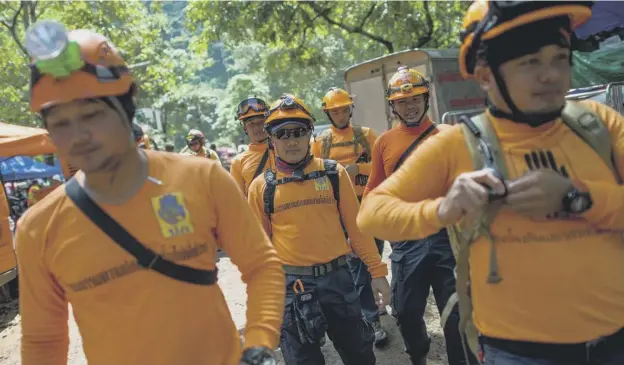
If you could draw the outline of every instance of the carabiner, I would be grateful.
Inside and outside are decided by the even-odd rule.
[[[304,287],[302,281],[299,279],[298,279],[294,282],[293,287],[293,291],[297,294],[304,291]],[[299,287],[299,290],[296,288]]]

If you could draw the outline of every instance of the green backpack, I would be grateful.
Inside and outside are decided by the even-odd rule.
[[[504,202],[500,200],[489,203],[484,209],[478,219],[469,223],[464,222],[447,228],[452,247],[456,260],[456,292],[449,299],[441,315],[441,325],[443,329],[453,309],[458,303],[460,316],[459,331],[463,339],[465,355],[468,359],[468,349],[478,358],[479,346],[478,339],[479,335],[472,319],[473,308],[469,292],[470,272],[469,261],[470,247],[480,236],[484,236],[490,243],[490,263],[488,283],[495,285],[502,280],[498,270],[495,242],[490,234],[489,227]],[[597,153],[612,171],[618,182],[622,185],[622,180],[615,166],[610,136],[608,131],[600,117],[585,107],[575,102],[567,102],[562,114],[562,121]],[[496,135],[485,113],[466,120],[462,124],[464,137],[472,158],[474,171],[479,170],[487,166],[495,168],[504,179],[508,176],[503,155]]]

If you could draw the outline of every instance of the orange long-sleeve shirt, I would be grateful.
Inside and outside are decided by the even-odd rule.
[[[254,178],[254,174],[259,166],[264,154],[268,148],[268,143],[253,143],[249,145],[249,149],[233,158],[230,169],[230,172],[232,176],[247,197],[249,187]],[[269,155],[266,162],[264,170],[268,168],[274,169],[275,156],[273,150],[269,148]]]
[[[335,160],[344,166],[355,164],[358,158],[365,152],[362,146],[358,145],[358,153],[356,156],[354,144],[347,146],[340,146],[332,147],[327,158]],[[354,133],[352,125],[342,130],[331,125],[329,130],[332,132],[332,144],[354,141]],[[317,137],[311,144],[311,152],[315,157],[323,158],[322,151],[323,137]],[[366,127],[361,127],[363,134],[367,141],[371,149],[377,139],[377,135],[374,130]],[[371,162],[362,162],[357,164],[360,175],[369,176],[371,169]],[[357,196],[362,196],[365,186],[356,184],[356,182],[352,181],[353,186]],[[371,150],[368,154],[372,154]]]
[[[308,266],[328,262],[342,255],[348,254],[351,250],[345,238],[340,221],[341,217],[347,232],[354,251],[368,267],[373,278],[385,277],[388,273],[386,264],[382,262],[372,236],[362,234],[356,225],[356,216],[359,209],[359,204],[348,175],[342,166],[338,164],[340,197],[339,210],[333,196],[331,185],[327,177],[303,182],[293,182],[277,186],[274,202],[275,212],[269,217],[264,211],[263,195],[266,184],[264,174],[255,179],[250,186],[248,200],[251,207],[272,239],[273,245],[284,264],[296,266]],[[315,157],[304,169],[305,174],[323,169],[323,160]],[[288,175],[278,171],[276,179],[280,179]]]
[[[395,167],[401,156],[414,141],[428,128],[433,124],[428,118],[421,122],[418,126],[412,127],[408,127],[404,124],[400,123],[393,128],[381,134],[374,145],[372,150],[370,174],[368,182],[363,193],[364,196],[379,185],[389,176],[393,173]],[[450,127],[442,123],[431,133],[424,140]]]
[[[133,257],[113,242],[78,209],[60,187],[26,213],[17,226],[16,243],[20,282],[20,306],[22,317],[22,365],[66,365],[68,349],[68,302],[72,306],[90,365],[128,364],[132,365],[163,364],[238,365],[241,353],[239,337],[219,285],[204,286],[185,283],[139,267]],[[145,245],[174,261],[193,267],[211,270],[216,267],[216,247],[223,248],[242,272],[243,281],[247,283],[248,305],[245,345],[277,347],[284,303],[284,273],[273,247],[229,174],[209,159],[192,159],[174,154],[146,150],[149,164],[149,175],[161,184],[147,179],[136,195],[121,205],[99,204],[105,211]]]
[[[480,332],[487,336],[506,339],[553,343],[581,343],[614,333],[624,325],[624,246],[621,232],[624,228],[624,186],[617,185],[614,175],[596,153],[559,119],[536,128],[497,118],[488,115],[500,141],[510,179],[515,179],[537,167],[551,168],[589,188],[594,204],[580,219],[532,219],[517,214],[507,207],[502,208],[490,228],[497,245],[498,264],[503,281],[495,285],[487,284],[490,254],[489,242],[481,237],[472,245],[470,258],[471,284],[475,323]],[[417,239],[439,231],[442,227],[437,214],[439,204],[459,174],[473,170],[471,158],[460,126],[455,126],[422,144],[398,171],[367,196],[362,205],[357,221],[364,232],[394,240]],[[610,133],[618,172],[624,172],[624,118],[610,107],[588,101],[587,106],[600,115]]]

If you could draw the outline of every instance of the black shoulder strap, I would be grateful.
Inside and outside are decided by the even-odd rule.
[[[277,184],[276,177],[275,173],[269,169],[267,169],[264,176],[265,178],[265,187],[263,195],[264,209],[265,214],[269,215],[274,213],[274,197]]]
[[[253,179],[254,179],[262,173],[267,162],[269,155],[269,148],[267,148],[263,155],[259,165],[255,172],[254,171]]]
[[[337,163],[335,160],[325,159],[324,162],[324,169],[332,187],[334,197],[338,205],[340,201],[339,184],[339,177],[337,167]]]
[[[313,171],[300,177],[286,177],[276,181],[276,173],[269,169],[265,170],[265,187],[263,195],[264,214],[270,215],[274,213],[274,199],[277,186],[291,182],[311,180],[325,176],[327,176],[332,187],[334,198],[338,205],[340,200],[339,181],[339,177],[337,167],[337,162],[333,160],[327,159],[324,162],[324,170],[320,171]]]
[[[217,270],[203,270],[177,264],[162,257],[152,250],[142,244],[118,223],[101,209],[86,193],[74,177],[66,185],[65,189],[67,194],[77,207],[114,242],[137,259],[137,264],[146,269],[150,269],[173,279],[193,284],[204,285],[211,285],[217,283]]]
[[[395,166],[393,170],[393,172],[399,169],[399,168],[405,161],[420,142],[432,132],[436,129],[436,126],[437,125],[433,124],[423,132],[406,150],[400,157]]]

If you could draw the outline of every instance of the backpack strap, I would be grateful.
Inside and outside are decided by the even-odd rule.
[[[353,128],[355,144],[355,155],[357,156],[359,155],[358,150],[358,145],[361,145],[364,150],[365,153],[369,156],[371,156],[371,149],[362,127],[354,125],[352,128]]]
[[[578,103],[567,101],[562,113],[562,118],[563,122],[597,153],[609,168],[610,168],[619,184],[622,184],[622,177],[616,167],[609,132],[604,123],[597,114]]]
[[[399,169],[399,168],[404,162],[411,153],[417,146],[419,144],[431,133],[436,129],[436,125],[433,124],[428,128],[420,135],[416,139],[404,152],[400,157],[395,166],[393,172]]]
[[[326,159],[324,162],[324,169],[310,172],[310,173],[303,175],[301,170],[296,170],[292,176],[288,176],[278,180],[276,178],[276,173],[268,168],[265,172],[265,187],[263,196],[264,208],[264,212],[269,216],[274,213],[274,201],[276,189],[278,185],[286,184],[292,182],[301,182],[309,180],[312,180],[326,176],[329,180],[332,187],[334,199],[339,207],[340,196],[339,187],[339,176],[337,168],[337,161]]]
[[[332,187],[334,198],[338,206],[340,201],[339,182],[339,176],[337,168],[337,163],[335,160],[325,159],[324,162],[324,169]]]
[[[274,198],[275,192],[277,185],[276,176],[275,172],[270,169],[266,169],[264,174],[265,182],[265,187],[263,195],[264,209],[265,214],[270,215],[274,213]]]
[[[321,149],[321,158],[325,159],[329,159],[330,150],[332,146],[332,134],[330,129],[326,129],[321,135],[322,148]]]
[[[269,148],[267,148],[263,155],[259,165],[254,173],[253,178],[252,180],[259,176],[260,174],[264,169],[266,165],[270,152],[269,153]]]
[[[465,357],[469,359],[468,350],[477,356],[479,351],[479,334],[473,322],[473,308],[470,293],[470,268],[469,261],[471,245],[479,235],[484,235],[490,242],[490,272],[487,282],[495,284],[502,280],[498,273],[496,250],[494,241],[489,232],[489,227],[502,206],[502,200],[489,203],[475,221],[464,220],[458,224],[446,228],[448,233],[456,260],[456,292],[448,300],[441,315],[441,326],[444,327],[456,304],[459,310],[459,330]],[[469,119],[464,116],[460,119],[466,144],[471,155],[474,171],[488,167],[494,169],[499,178],[507,177],[507,171],[498,139],[485,113]]]
[[[460,118],[464,132],[464,136],[473,161],[473,167],[475,171],[485,168],[490,168],[499,179],[504,180],[507,178],[508,174],[504,159],[497,136],[486,114],[483,113],[469,119],[464,117]],[[465,240],[470,244],[480,235],[486,236],[490,243],[490,271],[488,279],[488,283],[497,283],[502,280],[498,273],[498,269],[495,245],[493,240],[490,235],[489,227],[495,218],[503,204],[503,200],[498,200],[489,203],[484,209],[476,222],[463,222],[472,226],[468,228],[465,226],[459,227]]]

